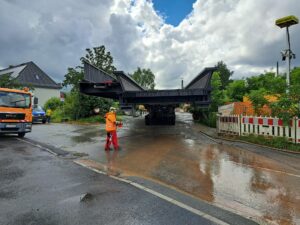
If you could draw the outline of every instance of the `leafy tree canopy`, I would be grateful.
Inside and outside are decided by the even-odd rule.
[[[220,76],[220,72],[214,72],[212,76],[211,84],[212,88],[211,97],[212,102],[210,106],[210,111],[217,112],[218,108],[218,106],[222,105],[227,101],[225,93],[225,91],[221,89],[222,84]]]
[[[228,91],[226,92],[231,101],[243,101],[243,96],[245,96],[247,92],[248,89],[247,89],[245,80],[235,80],[230,83],[229,84],[226,89]]]
[[[217,68],[217,72],[218,70],[221,81],[221,89],[225,89],[226,87],[230,82],[230,78],[234,72],[229,70],[227,66],[223,61],[219,61],[216,66]]]
[[[139,66],[137,69],[131,76],[136,82],[142,86],[152,90],[155,88],[155,76],[151,70],[149,69],[141,69]]]
[[[258,116],[260,114],[260,110],[264,105],[268,104],[268,100],[265,97],[265,96],[267,93],[267,91],[263,88],[261,88],[257,90],[251,90],[248,96],[250,99],[252,103],[255,112]]]
[[[92,48],[91,50],[90,48],[86,49],[86,53],[87,52],[85,56],[80,59],[83,64],[83,60],[86,60],[93,65],[107,72],[107,73],[111,73],[116,70],[116,69],[113,64],[113,58],[110,53],[105,51],[105,46],[101,46]],[[63,82],[63,86],[68,86],[68,85],[72,86],[72,90],[74,90],[78,91],[79,89],[79,84],[82,80],[84,76],[83,68],[82,66],[78,66],[75,68],[68,68],[68,72],[65,76],[65,80]]]
[[[107,73],[111,73],[116,70],[115,66],[113,64],[113,57],[112,57],[110,52],[106,52],[105,50],[105,46],[102,45],[102,46],[91,48],[93,49],[88,48],[86,49],[87,53],[83,59],[82,57],[81,61],[84,59],[86,60],[93,65],[107,72]]]
[[[14,89],[13,88],[17,89],[21,88],[21,85],[14,79],[9,75],[11,74],[5,74],[0,76],[0,87],[5,88],[10,88]]]
[[[83,80],[84,76],[83,66],[78,66],[75,68],[68,68],[68,72],[65,76],[65,78],[63,82],[63,86],[71,86],[72,88],[71,93],[67,97],[65,103],[65,111],[72,119],[76,119],[86,117],[92,115],[95,108],[99,108],[102,114],[109,109],[113,102],[111,100],[103,98],[81,94],[79,91],[79,83]],[[90,49],[86,49],[86,53],[85,57],[81,58],[82,64],[84,59],[93,65],[109,73],[111,73],[116,70],[113,64],[113,58],[110,53],[105,51],[105,46],[100,46]]]
[[[260,88],[264,88],[271,94],[279,94],[284,93],[286,89],[286,85],[285,78],[282,76],[278,76],[276,77],[274,73],[267,73],[257,76],[253,76],[246,79],[246,80],[248,91],[262,89]]]

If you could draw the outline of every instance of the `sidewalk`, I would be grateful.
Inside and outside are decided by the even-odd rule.
[[[271,146],[260,144],[254,143],[247,141],[242,140],[238,137],[240,136],[219,136],[217,132],[217,128],[208,127],[208,126],[198,123],[196,123],[196,131],[201,132],[213,138],[222,141],[220,142],[234,143],[234,142],[240,145],[246,144],[249,145],[256,147],[264,148],[264,150],[271,150],[279,152],[283,152],[288,153],[300,155],[300,152],[298,151],[294,151],[285,149],[277,148]]]
[[[204,133],[214,138],[218,138],[217,129],[215,128],[209,127],[205,125],[198,123],[197,123],[195,127],[196,127],[197,131],[203,132]]]

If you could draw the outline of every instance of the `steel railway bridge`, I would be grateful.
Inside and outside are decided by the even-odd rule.
[[[138,84],[129,76],[122,71],[117,71],[110,74],[92,65],[88,62],[84,60],[84,79],[80,84],[80,91],[85,94],[118,100],[120,103],[120,107],[124,109],[135,109],[135,105],[144,105],[148,112],[148,113],[145,117],[145,124],[148,125],[160,124],[175,125],[175,108],[181,103],[189,103],[203,107],[208,107],[211,101],[210,99],[211,87],[210,83],[212,74],[216,69],[216,67],[206,68],[201,72],[183,89],[152,90],[148,90]]]

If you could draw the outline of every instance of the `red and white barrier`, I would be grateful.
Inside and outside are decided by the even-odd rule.
[[[295,118],[296,130],[296,143],[299,143],[300,145],[300,120],[298,117],[296,120]]]
[[[218,127],[219,133],[225,133],[229,134],[240,135],[240,117],[236,115],[232,116],[227,116],[219,117],[218,120]]]
[[[288,125],[284,125],[283,121],[279,118],[267,117],[240,116],[235,115],[229,116],[222,116],[218,117],[218,133],[224,133],[238,135],[247,135],[252,134],[268,136],[279,137],[285,137],[292,142],[296,143],[300,143],[300,119],[295,118],[290,121]]]

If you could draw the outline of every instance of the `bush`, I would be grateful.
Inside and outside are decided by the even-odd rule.
[[[100,115],[104,115],[109,109],[109,107],[113,105],[113,101],[104,98],[84,95],[78,92],[71,92],[66,98],[64,108],[66,115],[67,115],[73,120],[77,120],[81,118],[86,118],[94,115],[94,110],[95,108],[99,108],[99,113]]]
[[[55,110],[61,107],[63,104],[58,97],[53,97],[48,100],[47,101],[44,105],[44,109],[46,109],[50,108],[51,110]]]
[[[96,115],[94,116],[89,117],[85,118],[82,118],[78,120],[77,121],[77,122],[82,123],[105,123],[105,118],[102,116]]]
[[[55,110],[54,110],[51,117],[51,121],[54,122],[59,123],[57,122],[62,122],[63,117],[63,113],[61,109],[57,109]]]
[[[190,110],[190,111],[193,115],[193,119],[198,122],[207,126],[216,128],[217,113],[215,112],[211,112],[207,109],[198,108],[196,107],[192,107]]]

